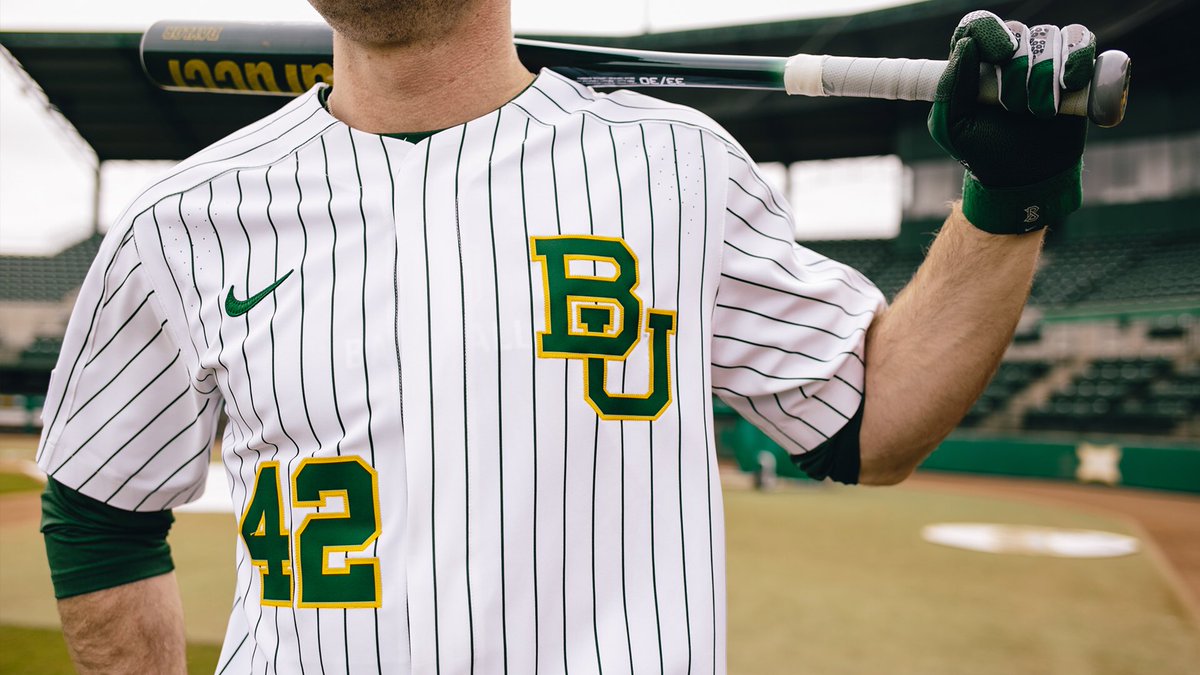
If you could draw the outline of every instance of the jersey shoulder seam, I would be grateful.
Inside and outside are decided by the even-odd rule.
[[[114,222],[131,224],[145,213],[171,197],[185,194],[222,176],[234,171],[271,166],[283,161],[301,150],[325,134],[338,123],[333,122],[306,138],[302,142],[271,158],[267,161],[229,163],[238,156],[209,161],[215,164],[210,172],[205,172],[203,176],[183,188],[170,190],[157,196],[156,191],[166,188],[165,184],[188,170],[210,162],[201,162],[187,165],[229,142],[241,139],[229,139],[221,141],[198,152],[174,167],[170,174],[144,190],[138,195]],[[311,117],[311,114],[295,126],[289,132],[297,128]],[[273,116],[279,119],[283,116],[282,111]],[[287,135],[286,132],[272,140],[277,140]],[[252,136],[252,133],[240,138]]]
[[[569,116],[577,114],[586,115],[608,126],[666,125],[694,129],[702,132],[723,144],[729,149],[744,152],[740,147],[717,122],[702,112],[693,108],[668,102],[628,90],[619,90],[610,94],[600,94],[590,90],[594,97],[583,101],[583,105],[572,109],[564,108],[553,96],[535,85],[531,88],[540,93],[565,115]],[[696,117],[697,121],[682,119],[659,118],[651,117],[629,120],[614,120],[605,117],[591,108],[605,103],[611,103],[620,107],[636,110],[674,112]],[[539,118],[523,106],[513,103],[532,120],[546,126],[554,125]],[[633,97],[656,105],[638,106],[623,102],[617,99]]]

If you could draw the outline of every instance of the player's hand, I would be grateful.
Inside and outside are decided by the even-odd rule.
[[[1094,34],[1078,23],[1061,28],[1045,24],[1028,28],[1017,21],[1006,22],[988,11],[974,11],[963,18],[952,36],[949,64],[940,80],[928,120],[929,131],[936,142],[966,167],[962,210],[972,225],[996,234],[1020,234],[1060,223],[1081,204],[1081,160],[1087,129],[1087,118],[1056,114],[1062,93],[1085,88],[1092,78],[1096,49]],[[978,103],[980,62],[996,66],[1002,108]]]

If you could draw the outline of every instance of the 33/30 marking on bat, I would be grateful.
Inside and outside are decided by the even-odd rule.
[[[685,86],[685,78],[681,77],[658,77],[644,76],[638,78],[638,83],[643,86]]]

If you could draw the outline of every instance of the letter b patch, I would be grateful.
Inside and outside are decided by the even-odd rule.
[[[583,363],[585,398],[603,420],[653,420],[660,416],[671,404],[669,342],[676,329],[676,312],[649,308],[643,316],[641,299],[634,293],[639,283],[638,260],[632,251],[622,239],[591,236],[530,237],[532,260],[542,265],[546,330],[536,335],[538,355],[543,358],[580,359]],[[640,339],[644,328],[650,340],[649,382],[646,394],[609,394],[606,381],[608,361],[626,361]]]

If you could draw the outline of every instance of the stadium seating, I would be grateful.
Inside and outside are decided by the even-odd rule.
[[[1013,396],[1024,390],[1031,384],[1050,370],[1052,364],[1042,361],[1030,362],[1005,362],[1001,364],[995,376],[976,403],[961,423],[962,427],[975,427],[990,415],[1005,409]]]
[[[1037,405],[1044,393],[1014,405],[1014,398],[1059,366],[1078,369],[1076,359],[1089,355],[1080,342],[1081,352],[1033,360],[1027,350],[1021,361],[1003,362],[995,377],[960,426],[969,429],[1051,431],[1165,436],[1198,433],[1200,420],[1200,364],[1191,356],[1177,361],[1157,356],[1138,358],[1102,358],[1086,362],[1086,367]],[[1121,314],[1142,309],[1149,303],[1168,303],[1166,307],[1200,306],[1200,238],[1175,235],[1146,235],[1136,233],[1065,241],[1052,238],[1048,243],[1031,294],[1030,305],[1043,311],[1063,310]],[[891,299],[908,282],[922,258],[897,252],[893,240],[805,241],[804,246],[860,269]],[[1200,319],[1193,310],[1182,309],[1138,320],[1134,331],[1158,346],[1180,345],[1200,339]],[[1036,349],[1044,331],[1040,322],[1032,321],[1014,336],[1014,343]],[[1104,343],[1093,335],[1084,340],[1092,349]],[[1071,333],[1069,341],[1073,349],[1082,334]],[[1158,347],[1148,353],[1164,353]]]
[[[79,287],[99,249],[103,236],[96,234],[67,248],[55,256],[0,256],[0,300],[31,301],[58,301]]]
[[[828,257],[853,267],[872,280],[890,300],[907,284],[921,262],[922,257],[919,252],[899,253],[894,250],[894,243],[890,240],[840,240],[803,242],[804,246]]]
[[[53,368],[56,363],[61,350],[63,341],[61,337],[45,336],[39,336],[20,353],[19,365],[29,368]]]
[[[1137,261],[1118,277],[1108,277],[1087,299],[1094,301],[1134,301],[1149,298],[1182,297],[1200,297],[1200,240],[1184,241],[1165,240],[1151,245],[1142,245]]]
[[[1152,237],[1136,235],[1112,236],[1080,241],[1050,241],[1032,290],[1030,305],[1048,308],[1062,308],[1095,303],[1117,304],[1140,300],[1200,297],[1200,238],[1180,239],[1176,237]],[[897,252],[891,240],[803,241],[805,247],[854,267],[870,278],[891,299],[909,281],[923,258],[918,252]]]
[[[1157,340],[1170,340],[1184,338],[1191,327],[1197,324],[1196,318],[1186,314],[1168,314],[1156,317],[1149,322],[1146,333],[1147,337]]]
[[[1029,411],[1025,417],[1024,425],[1026,429],[1143,434],[1169,434],[1181,423],[1200,411],[1200,369],[1194,364],[1181,373],[1170,360],[1159,358],[1132,358],[1128,359],[1107,359],[1093,361],[1084,372],[1054,394],[1041,406]]]
[[[1048,245],[1042,267],[1035,280],[1030,301],[1034,306],[1053,307],[1072,305],[1091,298],[1098,289],[1120,278],[1145,255],[1145,251],[1150,245],[1146,239],[1107,238],[1092,241],[1074,242],[1057,246]]]

